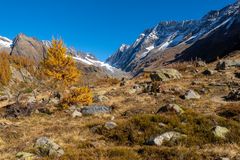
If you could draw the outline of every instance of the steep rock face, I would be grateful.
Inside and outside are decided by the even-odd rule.
[[[121,46],[116,53],[107,59],[106,62],[110,64],[115,67],[115,66],[119,66],[121,62],[117,60],[120,59],[122,57],[124,57],[124,53],[128,50],[130,46],[125,44],[122,44]]]
[[[45,45],[40,41],[36,39],[31,37],[27,37],[27,36],[23,34],[20,34],[14,39],[12,47],[11,55],[21,55],[29,58],[37,62],[39,62],[43,59],[46,54],[47,49]]]
[[[232,51],[240,48],[240,40],[239,42],[240,34],[240,15],[239,10],[240,2],[237,2],[218,11],[212,11],[210,12],[200,20],[192,21],[194,20],[177,22],[176,21],[162,22],[156,26],[143,32],[133,44],[120,55],[118,50],[114,55],[107,59],[107,63],[121,69],[130,72],[135,73],[143,68],[150,67],[157,67],[164,64],[179,61],[190,60],[196,58],[201,58],[207,61],[212,61],[218,57],[222,57]]]

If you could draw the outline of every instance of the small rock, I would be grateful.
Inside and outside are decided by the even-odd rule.
[[[161,70],[157,70],[151,73],[150,76],[151,80],[154,81],[167,81],[171,80],[178,79],[182,78],[181,72],[180,74],[177,70],[173,69],[159,69]]]
[[[125,78],[122,78],[120,84],[121,88],[123,85],[124,87],[126,83]]]
[[[44,157],[44,156],[48,156],[59,157],[63,155],[64,153],[63,149],[57,144],[51,140],[46,137],[41,137],[38,139],[37,140],[34,146],[34,147],[36,150],[37,154]]]
[[[110,113],[112,112],[112,108],[111,107],[103,106],[92,106],[88,107],[85,107],[81,109],[82,114],[85,115],[90,115],[99,114]]]
[[[70,111],[75,112],[73,111],[77,110],[77,107],[75,105],[71,105],[69,108]]]
[[[166,127],[167,125],[163,123],[159,123],[159,126],[162,127]]]
[[[235,77],[240,79],[240,72],[236,72],[235,75]]]
[[[188,100],[193,99],[200,99],[201,97],[199,94],[192,90],[188,90],[183,97],[183,98]]]
[[[39,111],[37,112],[40,113],[51,115],[53,113],[49,108],[45,107],[40,107],[42,108],[39,108],[35,111]]]
[[[195,80],[194,82],[193,80],[191,84],[194,85],[200,85],[202,83],[199,81]]]
[[[136,93],[138,91],[135,89],[129,89],[128,91],[129,95],[130,93],[131,95]]]
[[[72,117],[74,118],[78,117],[82,117],[82,113],[76,110],[72,113]]]
[[[16,154],[16,158],[20,160],[32,160],[36,158],[36,156],[34,154],[25,152],[19,152]]]
[[[115,118],[113,115],[111,118],[112,122]]]
[[[109,129],[113,129],[118,126],[115,122],[109,121],[111,122],[106,122],[104,126],[105,128],[111,130]]]
[[[228,101],[240,101],[240,88],[236,90],[233,90],[224,98]]]
[[[157,112],[158,113],[170,112],[174,112],[178,114],[180,114],[184,113],[184,111],[179,105],[175,104],[168,104],[160,108]]]
[[[184,135],[178,132],[172,131],[168,132],[167,132],[155,137],[149,140],[151,141],[147,142],[151,145],[155,145],[160,146],[165,142],[174,141],[181,138],[185,137],[187,135]]]
[[[217,126],[213,129],[213,133],[216,137],[221,138],[223,138],[224,139],[226,135],[229,131],[226,127]]]
[[[201,73],[208,76],[215,74],[217,72],[215,71],[210,69],[207,69]]]
[[[91,128],[90,129],[91,132],[96,133],[101,127],[102,129],[102,125],[97,125],[95,126],[94,126]]]
[[[196,63],[196,67],[205,67],[207,64],[203,61],[197,61]]]
[[[60,99],[59,99],[56,97],[52,98],[51,98],[49,102],[50,104],[57,105],[60,103]]]
[[[95,103],[100,102],[110,101],[109,100],[109,98],[105,96],[101,95],[98,95],[94,96],[93,100]]]
[[[9,100],[8,96],[4,95],[5,96],[0,96],[0,101],[5,101]]]
[[[240,67],[240,60],[222,60],[219,62],[218,63],[216,67],[217,70],[225,70],[229,68],[230,67]]]

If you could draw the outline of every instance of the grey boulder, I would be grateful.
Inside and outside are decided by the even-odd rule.
[[[201,97],[198,93],[192,90],[188,90],[183,97],[183,98],[188,100],[193,99],[200,99]]]
[[[45,156],[58,157],[62,157],[60,156],[64,155],[64,150],[57,144],[51,140],[46,137],[41,137],[39,138],[38,138],[34,146],[35,150],[36,148],[36,153],[40,156],[44,157]]]
[[[162,145],[164,142],[177,141],[175,140],[180,139],[187,136],[178,132],[172,131],[169,132],[167,132],[162,134],[150,139],[148,143],[149,144],[151,145],[162,146]]]
[[[88,115],[101,114],[110,113],[112,112],[112,108],[111,107],[103,106],[88,106],[90,107],[85,107],[81,109],[81,113],[84,115]]]

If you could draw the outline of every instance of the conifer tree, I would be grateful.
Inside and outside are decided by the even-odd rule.
[[[7,85],[9,83],[11,76],[11,71],[9,59],[9,55],[6,53],[1,53],[0,56],[0,83],[4,85]]]
[[[62,40],[52,40],[52,46],[50,47],[49,48],[47,52],[47,56],[43,63],[43,71],[45,74],[46,75],[51,78],[55,85],[68,86],[72,84],[77,81],[80,75],[80,73],[76,66],[76,65],[72,57],[68,56],[67,55],[67,49],[64,45]]]

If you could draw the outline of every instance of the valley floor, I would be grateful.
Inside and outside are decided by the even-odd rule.
[[[139,159],[146,160],[175,159],[240,159],[240,101],[227,101],[223,98],[232,90],[240,87],[240,79],[234,75],[240,69],[233,67],[222,71],[218,71],[212,75],[207,76],[201,73],[207,69],[215,70],[216,62],[203,67],[196,67],[190,64],[181,64],[173,67],[179,70],[184,77],[180,79],[161,83],[160,88],[160,93],[140,92],[136,89],[140,84],[150,82],[149,78],[139,77],[131,80],[127,80],[124,86],[117,84],[103,84],[93,87],[93,93],[98,97],[95,106],[111,106],[113,110],[110,114],[103,114],[74,117],[73,119],[72,110],[56,111],[52,114],[34,113],[30,116],[14,118],[0,118],[0,159],[16,159],[16,154],[23,151],[30,153],[35,153],[34,148],[34,144],[39,137],[48,137],[62,147],[65,153],[59,159],[86,160],[90,159],[109,160],[128,160]],[[155,137],[170,132],[178,133],[184,136],[179,138],[172,136],[160,144],[161,137],[159,141],[152,141]],[[183,99],[182,96],[190,89],[200,94],[200,99]],[[168,104],[175,104],[179,106],[181,111],[171,110],[159,112],[159,108]],[[216,137],[216,127],[226,128],[229,132],[222,136]],[[39,159],[55,159],[50,157]],[[4,108],[0,112],[4,114]]]

